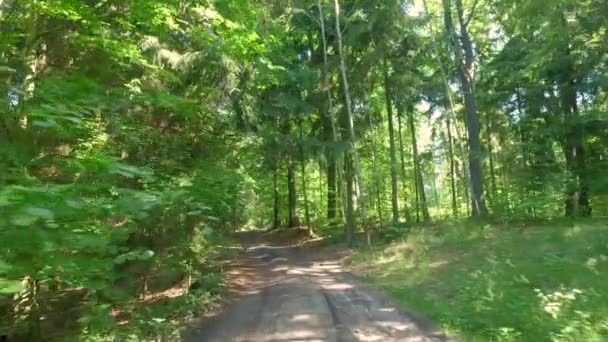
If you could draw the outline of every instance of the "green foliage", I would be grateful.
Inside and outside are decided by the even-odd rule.
[[[2,324],[0,333],[35,341],[43,334],[61,339],[82,332],[82,339],[168,338],[175,335],[195,312],[211,304],[222,283],[221,271],[206,271],[224,242],[216,237],[247,222],[247,177],[226,154],[237,155],[242,148],[225,114],[225,102],[235,87],[232,75],[239,70],[233,61],[234,42],[245,36],[243,48],[256,34],[239,25],[240,18],[225,19],[204,2],[196,1],[183,8],[181,3],[132,1],[92,4],[71,1],[29,2],[11,1],[0,5],[0,14],[15,13],[2,28],[1,48],[3,93],[9,94],[0,111],[0,312],[14,312],[11,318],[2,316],[0,321],[13,323],[9,328]],[[204,281],[203,289],[195,294],[181,296],[168,307],[149,307],[141,298],[184,286],[185,279]],[[114,314],[117,309],[134,311],[126,328],[117,328],[121,317]],[[235,26],[218,38],[214,32],[231,19]],[[54,315],[69,311],[64,321],[74,323],[61,329]]]
[[[384,241],[416,239],[413,221],[465,218],[471,214],[471,182],[482,178],[492,222],[539,221],[560,216],[603,215],[608,209],[608,183],[604,176],[608,151],[606,45],[605,5],[600,0],[497,1],[340,1],[343,51],[338,51],[334,6],[330,1],[144,1],[6,0],[0,8],[0,134],[0,312],[11,312],[12,334],[36,341],[42,331],[53,330],[53,320],[39,320],[59,304],[76,308],[71,329],[90,339],[170,338],[180,328],[170,325],[198,303],[209,304],[221,283],[221,273],[206,271],[225,242],[221,235],[237,229],[280,225],[294,214],[315,223],[321,234],[339,237],[349,197],[366,199],[369,220]],[[463,306],[435,316],[459,330],[497,339],[515,339],[525,333],[550,332],[554,339],[594,340],[601,324],[589,302],[604,298],[568,279],[554,284],[523,293],[511,276],[508,261],[516,262],[528,280],[541,264],[552,278],[558,265],[577,275],[577,269],[555,252],[548,261],[539,257],[532,266],[510,254],[508,247],[549,241],[514,237],[475,253],[469,278],[454,278],[463,286],[455,292]],[[470,120],[466,120],[459,49],[466,45],[465,35],[472,39],[471,80],[483,151],[469,150]],[[184,279],[198,279],[202,290],[179,299],[168,315],[146,311],[145,295],[180,285]],[[454,236],[441,235],[442,244],[427,236],[413,256],[422,264],[434,258],[430,248],[441,250],[453,239],[472,248],[489,242],[483,235],[462,237],[457,229]],[[365,194],[348,190],[346,176],[353,147],[360,154],[362,179],[356,181]],[[345,64],[357,140],[351,144],[347,131],[349,119],[338,64]],[[124,330],[117,329],[116,306],[140,309]],[[548,320],[535,305],[540,302],[563,308],[562,314]],[[453,38],[446,33],[446,12],[464,26]],[[481,158],[484,176],[472,177],[469,160]],[[397,147],[391,154],[388,121],[393,122],[393,142]],[[406,219],[387,225],[391,211]],[[574,240],[573,259],[583,253]],[[522,294],[526,302],[515,302],[509,298]],[[504,311],[525,313],[527,321]],[[412,301],[428,302],[407,292]],[[390,180],[397,173],[397,190]]]

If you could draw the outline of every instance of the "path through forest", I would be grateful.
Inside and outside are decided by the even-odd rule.
[[[267,242],[263,233],[247,233],[243,237],[246,249],[238,265],[231,269],[232,289],[234,296],[223,312],[205,322],[187,337],[185,341],[225,342],[332,341],[384,341],[445,341],[445,337],[415,316],[400,309],[390,303],[380,294],[364,285],[342,269],[338,253],[319,247],[302,247],[284,246]]]

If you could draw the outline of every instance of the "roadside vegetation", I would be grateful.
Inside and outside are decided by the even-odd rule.
[[[567,224],[556,222],[542,226],[510,225],[489,225],[482,227],[464,224],[446,224],[415,229],[408,234],[396,230],[386,238],[392,241],[376,245],[370,250],[362,250],[355,253],[351,261],[351,269],[375,287],[382,289],[393,299],[405,308],[430,319],[462,341],[604,341],[608,333],[608,299],[605,288],[608,278],[608,226],[603,222],[591,222]]]

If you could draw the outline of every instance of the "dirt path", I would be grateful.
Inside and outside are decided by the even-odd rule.
[[[248,237],[248,248],[244,254],[242,263],[231,271],[234,287],[232,301],[223,312],[206,322],[186,338],[186,342],[235,342],[324,341],[335,342],[358,341],[444,341],[445,337],[426,326],[421,320],[389,303],[383,296],[368,288],[342,269],[336,253],[329,253],[318,248],[285,247],[261,243],[262,239],[260,233]]]

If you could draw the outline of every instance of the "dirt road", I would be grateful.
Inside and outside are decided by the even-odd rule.
[[[186,338],[186,342],[232,342],[327,341],[331,342],[370,341],[392,342],[397,341],[445,341],[444,337],[424,324],[421,320],[391,304],[380,294],[366,287],[342,269],[336,253],[330,253],[318,248],[286,247],[262,243],[262,235],[251,235],[241,263],[231,271],[233,286],[233,299],[223,312],[203,324]]]

